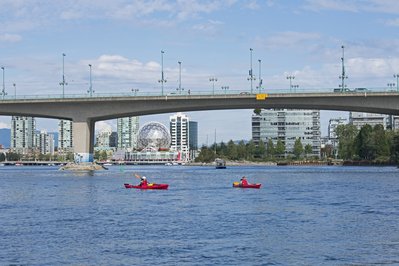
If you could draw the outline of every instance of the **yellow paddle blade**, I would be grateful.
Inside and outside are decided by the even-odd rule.
[[[233,182],[233,185],[239,185],[241,183],[239,182]]]
[[[146,186],[153,186],[154,184],[153,183],[150,183]]]

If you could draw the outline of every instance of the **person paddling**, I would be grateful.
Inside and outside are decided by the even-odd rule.
[[[136,173],[135,172],[135,177],[140,179],[140,184],[138,185],[142,186],[146,186],[148,185],[147,178],[145,176],[141,176]]]
[[[248,182],[246,176],[243,176],[241,179],[241,185],[248,185]]]

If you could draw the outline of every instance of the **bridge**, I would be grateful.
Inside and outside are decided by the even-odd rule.
[[[366,91],[339,92],[281,93],[255,94],[244,92],[217,94],[177,94],[160,96],[107,94],[91,97],[87,95],[58,97],[30,97],[6,98],[0,101],[0,115],[13,116],[25,116],[73,120],[73,145],[75,156],[79,156],[83,162],[92,162],[94,147],[94,126],[96,121],[112,119],[123,117],[175,112],[232,109],[273,108],[304,109],[352,111],[399,115],[399,92],[391,91],[374,92]]]

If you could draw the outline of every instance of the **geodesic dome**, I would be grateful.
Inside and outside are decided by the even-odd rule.
[[[148,148],[153,150],[166,149],[170,148],[171,139],[169,131],[164,125],[158,122],[148,122],[141,127],[138,134],[138,147],[140,150]]]

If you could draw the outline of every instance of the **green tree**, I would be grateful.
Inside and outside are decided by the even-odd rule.
[[[6,157],[4,153],[0,153],[0,161],[5,161]]]
[[[246,154],[248,160],[252,160],[256,157],[257,153],[257,149],[258,150],[253,140],[250,140],[248,144],[246,146],[246,152],[247,156]]]
[[[212,162],[214,161],[216,157],[214,151],[205,146],[203,146],[198,156],[195,160],[197,162],[203,162],[207,163]]]
[[[254,114],[259,115],[261,114],[261,108],[256,108],[253,110]]]
[[[308,155],[313,153],[313,150],[311,145],[310,144],[306,144],[308,145],[305,145],[305,151],[304,149],[306,158],[308,157]]]
[[[373,142],[375,146],[376,153],[376,157],[382,157],[380,156],[388,157],[390,154],[390,145],[388,137],[388,135],[381,124],[378,124],[374,126],[373,131]]]
[[[285,144],[280,140],[278,140],[276,146],[275,151],[275,155],[279,157],[284,157],[285,153]]]
[[[298,138],[295,140],[293,152],[296,158],[296,159],[300,159],[304,149],[303,150],[303,146],[301,142],[300,138]]]
[[[392,145],[392,153],[393,157],[398,164],[399,162],[399,134],[397,133],[393,136]]]
[[[272,139],[268,139],[266,150],[266,153],[269,158],[273,158],[273,157],[275,154],[275,150],[274,145]]]
[[[262,139],[260,139],[256,150],[256,156],[259,158],[264,159],[266,155],[266,146]]]
[[[359,132],[355,139],[355,150],[357,155],[362,159],[371,160],[375,158],[376,150],[372,135],[373,131],[372,127],[368,124],[367,124],[363,126],[362,127]]]
[[[356,127],[356,126],[349,124],[347,125],[338,125],[335,132],[336,132],[337,138],[339,139],[338,152],[339,157],[343,159],[352,159],[355,154],[354,141],[357,135],[358,131]]]
[[[243,140],[241,140],[238,145],[237,150],[239,160],[246,159],[248,159],[247,150],[247,148]]]
[[[229,159],[233,160],[237,160],[239,159],[238,154],[237,145],[235,145],[235,143],[231,140],[230,140],[227,145],[227,155]]]
[[[7,153],[7,157],[6,155],[8,161],[19,161],[21,159],[21,155],[17,153],[11,152]]]

